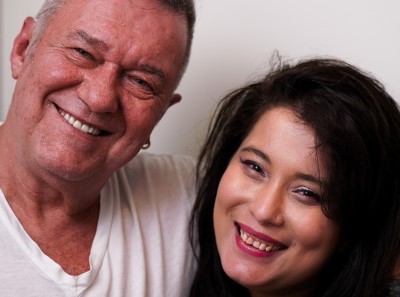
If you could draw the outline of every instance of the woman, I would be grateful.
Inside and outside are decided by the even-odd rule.
[[[196,248],[199,242],[198,269],[191,291],[191,296],[333,296],[383,297],[389,294],[392,275],[400,247],[400,115],[396,102],[386,93],[380,83],[354,67],[342,61],[327,59],[313,59],[291,66],[285,66],[270,73],[263,79],[233,92],[223,99],[216,114],[206,142],[201,152],[198,169],[199,187],[191,224],[192,245]]]

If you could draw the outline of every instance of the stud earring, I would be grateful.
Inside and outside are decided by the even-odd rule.
[[[151,145],[150,138],[144,145],[143,143],[142,149],[144,150],[148,149]]]

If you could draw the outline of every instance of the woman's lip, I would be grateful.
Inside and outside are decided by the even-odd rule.
[[[249,255],[259,258],[266,258],[270,257],[276,253],[274,252],[268,252],[264,250],[260,250],[252,246],[248,245],[244,242],[243,242],[238,233],[235,234],[235,239],[237,247],[242,251]]]
[[[236,225],[245,232],[249,234],[254,237],[256,237],[266,242],[267,242],[271,243],[275,245],[279,245],[283,247],[285,247],[287,246],[282,243],[263,233],[258,232],[251,228],[251,227],[241,223],[235,222]]]

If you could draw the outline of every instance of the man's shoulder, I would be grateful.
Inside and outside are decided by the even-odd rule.
[[[178,208],[184,217],[189,214],[195,195],[195,159],[189,156],[171,155],[159,155],[147,153],[142,153],[133,160],[118,170],[115,175],[111,178],[112,188],[117,189],[120,195],[129,203],[133,203],[141,209],[141,214],[149,214],[154,212],[154,209],[162,210],[163,213],[174,214]]]
[[[151,172],[151,174],[160,175],[167,173],[174,173],[179,175],[184,174],[188,174],[194,172],[195,164],[195,158],[187,155],[176,155],[160,154],[144,153],[140,153],[132,160],[127,164],[124,167],[125,170],[136,172],[138,171],[142,173],[145,172]]]
[[[193,157],[185,155],[171,155],[163,154],[141,153],[120,169],[117,173],[119,179],[123,178],[131,188],[136,188],[140,187],[147,188],[153,188],[155,192],[164,189],[176,188],[186,192],[193,192],[195,179],[195,169],[196,161]]]

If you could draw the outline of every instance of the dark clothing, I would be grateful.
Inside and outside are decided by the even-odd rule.
[[[388,297],[400,297],[400,279],[392,280],[389,286],[389,292]]]

